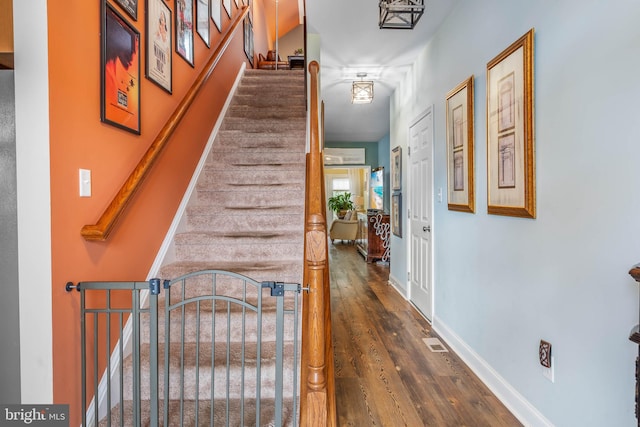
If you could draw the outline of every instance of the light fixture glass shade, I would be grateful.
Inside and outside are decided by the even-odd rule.
[[[352,97],[351,102],[354,104],[360,104],[371,103],[373,99],[373,81],[354,81],[352,88]]]
[[[379,29],[413,29],[424,12],[424,0],[379,0]]]

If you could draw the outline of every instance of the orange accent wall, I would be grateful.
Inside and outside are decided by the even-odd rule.
[[[87,242],[80,235],[81,226],[95,222],[139,160],[196,77],[222,36],[211,22],[212,48],[208,48],[195,33],[195,69],[173,51],[173,95],[168,94],[144,77],[145,61],[145,0],[139,0],[137,23],[122,13],[141,33],[141,136],[100,122],[100,1],[73,0],[61,8],[57,1],[50,0],[48,7],[50,124],[53,334],[54,403],[70,404],[70,425],[77,426],[81,423],[80,388],[80,302],[78,293],[67,294],[63,289],[66,282],[97,281],[145,280],[239,69],[245,61],[242,24],[238,28],[229,48],[159,159],[106,242]],[[80,168],[92,170],[92,198],[80,198],[78,194],[78,172]],[[267,37],[259,24],[254,30],[256,46],[265,46]],[[230,19],[223,13],[223,32],[229,27]],[[254,6],[259,10],[263,2],[257,1]],[[176,2],[168,1],[172,11]],[[131,301],[128,295],[122,303]]]
[[[13,0],[0,0],[0,52],[14,52],[13,39]]]

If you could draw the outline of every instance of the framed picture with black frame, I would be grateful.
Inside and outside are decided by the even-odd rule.
[[[392,191],[396,191],[401,190],[401,184],[402,162],[402,154],[401,147],[397,146],[392,150],[391,157],[391,185]]]
[[[140,34],[112,5],[105,1],[102,3],[101,44],[101,121],[136,134],[140,134]]]
[[[253,33],[253,28],[251,18],[248,13],[243,22],[244,28],[244,51],[252,67],[254,66],[254,56]]]
[[[210,43],[211,39],[210,34],[210,0],[195,0],[196,4],[196,26],[197,32],[207,47],[210,47]]]
[[[138,7],[138,0],[115,0],[116,3],[135,21],[137,21]]]
[[[170,8],[165,4],[163,0],[147,0],[146,7],[146,32],[147,36],[146,53],[146,77],[151,81],[169,93],[172,94],[172,13]]]
[[[213,21],[216,28],[217,28],[218,32],[221,32],[222,28],[221,23],[221,8],[222,10],[221,0],[211,0],[210,12],[212,21]]]
[[[391,231],[395,236],[402,237],[402,194],[398,192],[392,195],[391,211]]]
[[[175,50],[185,61],[193,67],[194,65],[194,38],[193,29],[194,25],[193,0],[175,0]]]

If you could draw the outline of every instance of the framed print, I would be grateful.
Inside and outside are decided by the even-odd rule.
[[[139,0],[115,0],[118,5],[135,21],[137,21],[138,1]]]
[[[392,195],[391,214],[391,229],[393,234],[399,237],[402,237],[402,197],[401,193],[395,193]]]
[[[101,40],[101,121],[140,135],[140,33],[132,26],[108,3],[104,1],[103,6]]]
[[[172,27],[172,16],[171,9],[165,4],[163,0],[147,0],[146,9],[146,32],[147,36],[146,49],[146,77],[154,83],[169,93],[172,93]]]
[[[488,213],[493,214],[532,218],[536,217],[534,125],[533,108],[534,79],[533,72],[534,29],[533,28],[487,64],[487,133]]]
[[[209,22],[210,10],[209,12],[210,4],[210,0],[195,0],[196,4],[196,27],[198,35],[202,38],[207,47],[210,47],[210,26]]]
[[[401,147],[397,146],[392,150],[391,161],[391,181],[392,191],[401,190],[401,180],[402,162]]]
[[[193,0],[176,0],[175,5],[175,41],[175,51],[192,66],[194,66],[194,39],[193,28],[194,24],[193,5]]]
[[[220,31],[221,33],[221,0],[211,0],[211,18],[215,25],[219,33]]]
[[[231,4],[231,0],[223,0],[223,5],[226,12],[229,18],[233,17],[232,16]]]
[[[474,154],[474,100],[473,75],[452,89],[447,95],[446,104],[446,125],[448,210],[475,213]]]
[[[253,36],[253,32],[252,23],[250,18],[248,14],[244,19],[243,23],[244,27],[244,50],[247,57],[252,67],[253,67],[254,63],[254,57]]]

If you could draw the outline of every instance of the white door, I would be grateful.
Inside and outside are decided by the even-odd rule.
[[[410,300],[430,321],[432,317],[432,286],[431,282],[432,246],[432,173],[433,161],[432,157],[433,147],[433,110],[431,106],[410,128],[410,151],[409,155],[410,169],[410,242]]]

